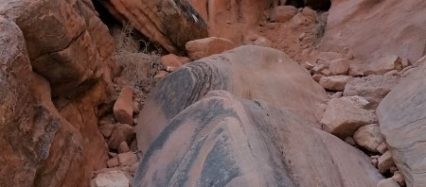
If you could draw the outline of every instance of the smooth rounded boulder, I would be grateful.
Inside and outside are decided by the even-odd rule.
[[[306,120],[284,108],[279,109],[262,101],[254,100],[239,99],[225,91],[211,91],[204,97],[182,111],[174,117],[145,154],[136,174],[133,183],[135,187],[150,186],[154,187],[171,186],[245,186],[249,187],[268,186],[281,186],[285,187],[310,186],[374,187],[382,178],[365,154],[335,137],[316,128]]]
[[[297,114],[313,122],[317,121],[321,118],[327,97],[323,88],[314,81],[306,70],[282,52],[271,48],[256,46],[242,46],[224,53],[199,60],[185,65],[162,80],[152,92],[138,118],[138,124],[136,127],[139,150],[145,151],[158,135],[168,124],[172,118],[184,109],[201,98],[211,90],[226,90],[240,98],[263,100],[279,108],[284,107]]]
[[[426,164],[425,160],[426,150],[426,128],[424,128],[426,123],[426,57],[424,57],[418,62],[419,66],[411,71],[410,75],[403,79],[383,100],[380,104],[377,111],[379,119],[380,129],[385,138],[393,157],[394,161],[398,168],[404,176],[407,186],[419,187],[426,186]]]

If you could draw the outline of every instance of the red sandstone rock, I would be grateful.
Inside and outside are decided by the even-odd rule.
[[[201,39],[190,41],[185,45],[185,46],[190,58],[194,60],[209,56],[215,54],[221,53],[228,50],[232,49],[237,46],[231,41],[224,38],[210,37],[208,38]]]
[[[175,52],[184,50],[186,42],[197,39],[207,37],[207,26],[205,22],[191,6],[187,1],[149,0],[110,0],[108,1],[100,1],[109,11],[112,15],[124,24],[130,24],[138,31],[146,36],[152,41],[159,44],[169,52]]]
[[[167,54],[169,55],[162,56],[160,60],[163,66],[166,67],[173,67],[177,68],[186,63],[190,62],[190,59],[186,57],[177,56],[173,54]]]
[[[113,110],[114,116],[118,122],[125,124],[133,125],[133,92],[132,88],[125,86],[121,91],[114,105]]]
[[[117,151],[120,145],[123,141],[130,142],[134,138],[135,134],[133,127],[127,124],[116,124],[109,139],[108,144],[109,148]]]

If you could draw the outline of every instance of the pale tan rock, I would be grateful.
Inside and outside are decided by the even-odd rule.
[[[347,47],[353,52],[355,58],[371,63],[376,61],[382,57],[390,54],[394,54],[412,61],[416,61],[424,55],[424,42],[426,38],[423,31],[426,30],[426,21],[424,18],[426,11],[426,6],[423,0],[415,0],[407,1],[393,0],[377,2],[375,1],[353,1],[337,1],[333,2],[328,14],[326,27],[324,36],[321,40],[321,50],[338,50]],[[405,11],[401,11],[401,7],[406,7]],[[410,21],[407,21],[406,17],[410,17]],[[397,29],[389,29],[391,28],[399,28]]]
[[[106,171],[98,174],[91,182],[90,187],[129,187],[130,185],[130,180],[126,175],[124,172],[117,170],[113,170],[111,171]]]
[[[380,101],[390,92],[392,88],[398,84],[400,77],[398,76],[371,75],[366,77],[358,78],[351,79],[346,85],[344,91],[344,96],[357,96],[355,95],[361,96],[367,99],[373,106],[377,106]]]
[[[384,142],[380,144],[377,148],[377,150],[378,152],[383,154],[384,153],[388,150],[388,146],[387,146],[386,142]]]
[[[138,162],[137,157],[138,156],[134,153],[132,152],[128,152],[126,153],[122,153],[117,156],[120,166],[131,166],[136,163]]]
[[[405,180],[404,177],[400,171],[395,171],[392,177],[392,179],[396,181],[397,182],[402,186],[405,184]]]
[[[328,67],[329,70],[332,75],[343,75],[348,73],[350,65],[349,60],[343,58],[339,58],[334,60],[333,60],[329,62]]]
[[[342,99],[353,104],[361,107],[362,108],[366,109],[370,108],[371,103],[365,98],[360,96],[345,96],[343,97],[342,98]]]
[[[375,115],[373,111],[365,110],[359,106],[355,105],[350,102],[340,98],[335,99],[331,99],[329,102],[325,112],[321,121],[327,131],[339,137],[344,138],[348,136],[352,136],[355,131],[361,126],[373,123],[377,120]]]
[[[160,60],[161,64],[165,67],[173,67],[177,68],[181,66],[186,63],[190,62],[190,59],[186,57],[178,56],[174,54],[169,54],[161,57]]]
[[[322,64],[317,64],[312,68],[312,72],[317,73],[319,73],[326,68],[326,65]]]
[[[400,187],[400,186],[396,181],[391,178],[387,178],[389,179],[384,179],[380,181],[377,185],[377,187]]]
[[[369,151],[374,152],[378,152],[377,148],[380,144],[384,143],[384,138],[380,132],[380,127],[376,124],[369,124],[371,125],[366,125],[361,127],[355,132],[353,137],[356,143],[357,144],[363,148]]]
[[[126,124],[132,125],[133,123],[133,91],[131,87],[125,86],[121,91],[113,107],[113,113],[116,120],[121,123]]]
[[[347,82],[352,78],[351,76],[337,75],[335,76],[325,76],[320,79],[319,84],[323,87],[328,90],[335,91],[343,91]]]
[[[396,165],[405,178],[407,186],[426,186],[426,168],[424,162],[426,134],[424,128],[426,116],[424,111],[426,111],[425,82],[420,80],[424,80],[426,73],[426,65],[425,67],[426,58],[423,58],[417,62],[418,66],[412,69],[402,81],[395,87],[391,91],[380,104],[377,110],[381,131],[384,136],[395,161]]]
[[[268,39],[264,37],[260,36],[258,37],[252,42],[249,44],[256,45],[264,47],[270,47],[272,46],[272,42]]]
[[[270,17],[271,21],[278,22],[285,22],[289,20],[294,16],[297,14],[297,8],[293,6],[276,6],[271,12]]]
[[[130,151],[130,149],[127,143],[125,142],[127,141],[122,141],[124,142],[121,142],[118,148],[118,153],[125,153]]]
[[[236,46],[233,42],[227,39],[223,38],[213,37],[208,37],[210,38],[206,38],[195,40],[189,41],[185,46],[186,49],[190,58],[194,60],[206,57],[215,54],[221,53],[228,50],[235,48]]]
[[[403,69],[402,60],[401,58],[395,55],[388,55],[383,57],[378,60],[371,63],[369,65],[367,68],[366,75],[375,74],[377,75],[384,74],[387,72],[394,70],[401,70]]]
[[[169,52],[173,53],[175,52],[184,50],[186,42],[197,39],[207,37],[207,25],[203,18],[192,8],[188,1],[178,1],[158,0],[154,1],[148,0],[113,0],[109,1],[99,1],[113,16],[124,24],[130,24],[138,31],[146,36],[152,41],[160,45]]]

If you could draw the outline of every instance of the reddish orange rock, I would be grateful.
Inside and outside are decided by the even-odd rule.
[[[225,38],[211,37],[207,38],[206,38],[190,41],[186,43],[185,47],[188,53],[190,58],[195,60],[215,54],[221,53],[228,50],[232,49],[237,46],[231,41]]]
[[[186,63],[190,62],[190,59],[186,57],[178,56],[174,54],[170,54],[162,56],[160,60],[162,65],[166,67],[176,67],[176,68]]]
[[[129,87],[124,87],[122,90],[113,107],[113,112],[114,116],[118,122],[131,125],[133,124],[133,90]]]

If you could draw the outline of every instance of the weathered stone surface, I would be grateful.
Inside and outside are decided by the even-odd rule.
[[[2,167],[0,171],[0,186],[71,186],[71,184],[79,186],[87,186],[90,172],[105,165],[104,160],[106,154],[96,148],[102,137],[97,129],[97,120],[91,125],[80,125],[68,120],[66,116],[59,112],[51,100],[49,83],[44,79],[31,71],[31,66],[24,40],[23,34],[16,24],[5,19],[0,16],[0,88],[0,143],[2,150],[0,161]],[[84,141],[83,137],[88,138],[89,144]],[[93,105],[86,105],[89,110]],[[87,122],[93,123],[89,117]]]
[[[322,39],[322,45],[323,50],[335,50],[340,51],[346,48],[351,49],[354,56],[369,63],[372,63],[385,56],[390,55],[396,55],[402,58],[406,58],[412,62],[416,61],[424,55],[426,35],[424,34],[426,30],[426,19],[423,18],[426,13],[426,2],[423,0],[402,1],[398,0],[376,1],[368,0],[347,0],[343,1],[333,1],[329,13],[324,37]]]
[[[298,117],[284,108],[279,110],[260,101],[238,100],[225,91],[212,91],[202,99],[183,110],[172,119],[146,153],[135,176],[134,186],[208,186],[212,185],[223,186],[342,186],[350,187],[375,186],[382,177],[370,163],[369,158],[361,152],[333,136],[313,127],[310,122]]]
[[[120,166],[130,166],[134,164],[135,163],[137,163],[137,155],[135,153],[131,152],[126,152],[128,153],[122,153],[117,155]]]
[[[387,72],[394,70],[402,70],[403,67],[402,60],[401,58],[395,55],[388,55],[381,58],[374,62],[371,62],[367,68],[366,73],[367,75],[372,74],[384,74]]]
[[[195,60],[224,52],[225,51],[233,49],[233,48],[237,46],[231,41],[225,38],[209,37],[210,38],[206,38],[190,41],[185,45],[186,51],[187,49],[188,54],[191,59]]]
[[[72,96],[86,90],[104,75],[108,73],[108,66],[111,61],[111,56],[113,49],[112,39],[106,27],[97,16],[90,0],[83,0],[57,1],[47,0],[9,0],[1,4],[0,11],[0,15],[4,15],[17,23],[24,35],[29,55],[34,71],[47,78],[52,87],[53,94],[61,96]]]
[[[189,62],[190,60],[189,58],[185,57],[178,56],[173,54],[167,54],[169,55],[165,55],[160,58],[161,64],[165,67],[175,67],[175,68],[179,67],[184,64]]]
[[[396,171],[396,173],[395,171],[392,177],[392,179],[402,186],[405,184],[405,180],[403,176],[400,171]]]
[[[119,146],[118,149],[118,153],[125,153],[130,151],[130,149],[126,141],[122,141]]]
[[[297,8],[293,6],[277,6],[271,11],[270,16],[271,21],[280,22],[285,22],[289,20],[294,16],[297,14]]]
[[[106,171],[98,174],[91,182],[91,187],[129,187],[130,185],[130,181],[129,177],[127,177],[125,173],[121,171],[117,170],[112,170],[110,171]]]
[[[372,125],[368,125],[361,127],[355,132],[353,137],[356,143],[360,146],[372,152],[378,152],[377,148],[380,144],[384,142],[384,138],[380,132],[380,127],[376,124],[370,124]]]
[[[197,39],[207,37],[207,25],[205,22],[186,0],[171,1],[167,0],[107,0],[109,1],[99,0],[112,14],[123,23],[132,25],[137,30],[142,33],[153,41],[159,44],[168,51],[171,52],[184,51],[186,42]]]
[[[352,78],[351,76],[339,75],[335,76],[324,76],[320,79],[319,84],[323,87],[328,90],[335,91],[343,91],[347,82]]]
[[[349,101],[341,98],[336,98],[330,100],[323,117],[320,122],[324,125],[324,129],[339,137],[344,138],[348,136],[352,136],[353,134],[359,127],[376,122],[376,117],[373,111],[371,111],[364,109],[360,106],[356,105]]]
[[[239,44],[248,31],[254,30],[263,19],[265,10],[269,9],[276,0],[258,1],[260,0],[243,0],[239,1],[219,0],[212,1],[210,0],[189,0],[193,6],[200,14],[208,24],[209,36],[220,37],[226,38],[237,44]]]
[[[138,124],[136,128],[139,149],[145,151],[162,130],[166,127],[170,120],[182,110],[201,98],[210,90],[228,90],[238,97],[253,99],[263,100],[273,104],[278,107],[289,107],[291,111],[304,116],[307,119],[311,121],[318,121],[322,115],[327,96],[323,88],[314,81],[312,79],[307,71],[283,53],[277,50],[256,46],[243,46],[222,54],[209,57],[185,65],[175,72],[172,73],[163,79],[152,92],[138,118]]]
[[[377,187],[400,187],[400,185],[395,181],[391,178],[387,178],[389,179],[384,179],[380,181],[377,185]]]
[[[338,75],[347,74],[349,70],[350,64],[349,60],[342,58],[338,58],[340,59],[335,59],[329,62],[328,67],[332,75]]]
[[[385,138],[397,166],[405,178],[408,186],[420,187],[426,185],[426,166],[424,156],[426,153],[426,134],[424,126],[426,117],[426,86],[425,77],[426,79],[426,58],[424,58],[417,63],[421,66],[412,70],[409,75],[400,82],[385,98],[380,104],[377,113],[378,113],[381,131]]]
[[[391,91],[393,87],[397,85],[400,79],[400,76],[386,75],[370,75],[370,76],[359,78],[355,78],[349,81],[346,85],[344,91],[344,96],[357,96],[355,95],[361,96],[365,98],[374,105],[377,106],[384,97]]]

